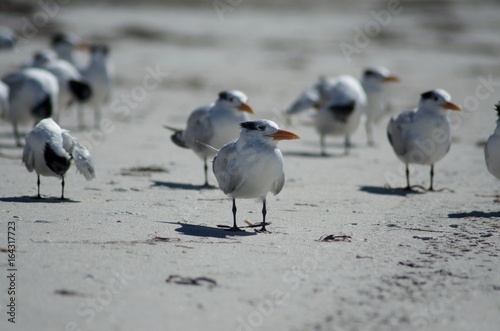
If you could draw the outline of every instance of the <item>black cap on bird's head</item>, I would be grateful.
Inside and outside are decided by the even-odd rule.
[[[499,118],[500,118],[500,100],[495,106],[495,111],[496,111]]]

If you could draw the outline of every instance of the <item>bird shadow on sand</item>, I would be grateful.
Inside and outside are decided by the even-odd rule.
[[[359,191],[360,191],[372,194],[383,195],[400,196],[405,197],[409,195],[416,194],[422,194],[422,192],[417,191],[413,190],[393,189],[387,187],[371,186],[360,186]]]
[[[39,198],[32,196],[21,196],[19,197],[4,197],[0,198],[0,201],[5,202],[27,203],[80,203],[80,201],[78,201],[66,198],[63,201],[59,198],[53,197]]]
[[[165,187],[173,189],[190,190],[197,190],[208,189],[212,190],[213,189],[217,189],[217,187],[215,186],[195,185],[187,183],[180,183],[172,182],[160,181],[152,180],[153,184],[150,186],[155,187]]]
[[[175,225],[181,225],[175,231],[183,234],[188,236],[201,237],[224,238],[240,236],[249,236],[256,235],[255,231],[250,232],[244,231],[228,231],[223,229],[201,225],[194,224],[190,224],[179,222],[173,222],[159,221],[159,223],[163,223]]]
[[[453,219],[457,219],[473,217],[484,218],[500,218],[500,212],[492,212],[474,211],[470,211],[472,212],[452,213],[448,214],[448,218]]]

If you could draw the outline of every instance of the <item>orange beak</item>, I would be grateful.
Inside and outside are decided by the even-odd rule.
[[[461,111],[461,108],[455,104],[451,102],[447,102],[441,107],[443,108],[456,111]]]
[[[246,103],[245,102],[243,103],[237,107],[236,108],[241,111],[251,113],[249,114],[254,114],[254,112],[252,108]]]
[[[266,135],[268,136],[273,138],[273,139],[278,141],[283,140],[288,140],[299,139],[301,138],[297,135],[291,132],[284,130],[278,130],[278,132],[272,134]]]
[[[400,82],[400,78],[399,77],[394,75],[390,75],[390,76],[384,78],[383,81],[384,83],[389,82]]]
[[[86,51],[90,50],[90,44],[86,42],[84,42],[77,44],[75,47],[75,49],[82,51]]]

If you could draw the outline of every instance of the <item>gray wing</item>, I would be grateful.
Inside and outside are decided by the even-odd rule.
[[[209,144],[211,138],[214,134],[213,126],[210,118],[209,113],[210,106],[205,106],[196,109],[192,112],[188,119],[187,126],[183,133],[183,137],[186,145],[195,151],[200,151],[205,149],[206,147],[196,142],[199,141]]]
[[[312,108],[320,100],[319,96],[318,91],[316,86],[312,86],[307,89],[300,94],[289,107],[284,110],[284,114],[291,115],[296,114],[308,109]]]
[[[408,148],[408,131],[409,127],[414,120],[415,112],[414,110],[403,111],[397,118],[391,118],[387,128],[387,133],[388,139],[394,150],[397,155],[406,155]]]
[[[284,173],[283,173],[279,180],[273,183],[273,188],[272,186],[271,192],[275,195],[279,194],[284,186],[285,181],[285,177]]]
[[[244,177],[238,174],[241,174],[241,170],[238,165],[235,150],[235,141],[227,144],[222,148],[214,159],[212,168],[220,188],[226,195],[232,192],[237,188],[244,182]]]

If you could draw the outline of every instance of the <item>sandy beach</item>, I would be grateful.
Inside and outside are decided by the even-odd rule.
[[[36,201],[36,174],[28,173],[21,161],[22,149],[15,146],[10,123],[0,122],[0,299],[0,330],[246,330],[497,330],[500,323],[500,183],[486,170],[482,145],[495,128],[494,104],[500,100],[500,41],[498,31],[499,2],[474,3],[453,1],[435,4],[418,2],[363,4],[273,5],[265,8],[261,3],[221,0],[221,9],[210,2],[192,7],[159,6],[63,5],[31,38],[24,38],[15,50],[0,52],[0,74],[4,74],[47,45],[52,32],[61,29],[110,44],[116,84],[111,107],[105,111],[101,130],[77,129],[75,109],[63,113],[59,124],[80,140],[92,153],[98,177],[88,182],[72,167],[66,177],[66,201],[60,202],[60,180],[42,177],[41,191],[44,199]],[[389,88],[392,115],[416,106],[421,93],[434,88],[445,88],[464,110],[451,114],[453,141],[449,154],[436,165],[435,186],[444,192],[408,193],[386,189],[405,185],[404,164],[398,160],[386,138],[387,114],[375,128],[376,147],[368,147],[362,125],[353,136],[354,147],[349,156],[343,155],[342,138],[328,138],[329,157],[319,157],[319,138],[307,114],[297,116],[288,125],[280,112],[321,75],[350,74],[359,78],[365,65],[385,65],[402,80]],[[244,90],[257,118],[266,118],[301,136],[301,140],[280,142],[285,161],[286,184],[279,196],[268,195],[269,234],[256,234],[251,228],[238,234],[222,230],[216,225],[232,225],[231,203],[218,188],[200,189],[203,180],[202,161],[191,151],[174,146],[164,124],[182,128],[190,112],[198,106],[211,103],[224,88]],[[238,200],[238,222],[261,222],[261,203],[251,200]],[[0,13],[0,20],[19,32],[35,13]],[[428,186],[430,167],[412,167],[412,183]],[[15,237],[15,266],[9,265],[8,237]],[[9,301],[15,297],[15,324],[9,321]],[[347,54],[340,45],[351,45],[352,54]],[[85,117],[89,127],[93,120],[90,111]],[[15,295],[7,294],[14,283]],[[208,181],[216,183],[213,173]]]

